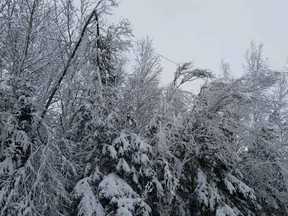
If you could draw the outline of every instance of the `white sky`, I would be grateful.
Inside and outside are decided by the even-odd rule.
[[[136,39],[149,35],[153,40],[156,51],[176,62],[193,61],[195,66],[200,68],[209,69],[216,74],[220,73],[219,67],[221,58],[230,63],[233,74],[241,74],[245,50],[249,47],[251,40],[264,43],[264,55],[268,57],[273,68],[278,69],[282,69],[288,56],[288,30],[286,24],[288,20],[288,0],[122,0],[115,12],[116,19],[124,18],[128,18],[131,22]],[[172,80],[173,74],[176,66],[167,61],[162,60],[162,65],[165,67],[162,75],[162,81],[166,83]]]

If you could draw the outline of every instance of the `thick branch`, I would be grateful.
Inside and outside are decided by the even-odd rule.
[[[97,12],[96,9],[94,9],[89,16],[82,30],[79,38],[74,48],[72,53],[69,58],[66,64],[61,73],[61,75],[53,89],[52,89],[44,108],[43,112],[42,112],[41,116],[42,120],[45,116],[47,112],[50,105],[51,105],[52,101],[64,78],[67,73],[67,72],[72,61],[75,56],[78,49],[79,48],[85,33],[87,28],[91,21],[94,16],[98,17],[97,16]],[[98,23],[97,24],[98,26]]]

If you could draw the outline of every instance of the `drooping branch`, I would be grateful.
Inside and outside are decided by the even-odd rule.
[[[205,69],[190,69],[192,68],[192,64],[191,62],[187,62],[180,65],[179,65],[174,75],[174,79],[172,83],[172,86],[173,84],[174,88],[178,88],[183,84],[187,82],[193,81],[199,79],[209,78],[210,79],[214,78],[214,76],[209,70]],[[177,82],[179,79],[180,83],[178,85]]]
[[[91,13],[87,19],[87,20],[84,25],[79,38],[68,60],[61,73],[61,75],[56,84],[51,91],[48,97],[48,99],[46,103],[42,112],[41,116],[42,120],[45,116],[51,104],[54,97],[62,82],[64,78],[67,73],[72,61],[73,60],[85,34],[87,28],[91,21],[94,16],[96,17],[96,21],[98,22],[97,7],[91,12]],[[98,28],[97,29],[97,35],[98,33]],[[98,23],[97,23],[97,24],[98,27]],[[99,36],[98,34],[97,37]]]

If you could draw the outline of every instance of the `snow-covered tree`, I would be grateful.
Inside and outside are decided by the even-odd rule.
[[[252,42],[250,49],[246,52],[244,69],[246,73],[238,79],[233,78],[228,63],[222,63],[224,78],[216,79],[210,71],[196,68],[190,63],[179,64],[172,81],[167,87],[160,87],[159,75],[161,68],[159,56],[154,50],[150,39],[139,40],[133,48],[131,27],[126,19],[116,24],[108,24],[106,17],[118,4],[113,0],[86,1],[56,0],[2,0],[0,6],[0,215],[80,215],[84,216],[133,215],[154,216],[175,215],[215,215],[219,216],[264,215],[288,215],[287,125],[287,75],[271,70],[263,55],[262,46]],[[182,90],[183,84],[197,79],[206,79],[198,95]],[[126,53],[132,48],[136,58],[131,67],[125,67],[128,62]]]
[[[152,40],[148,38],[141,40],[137,42],[136,46],[134,47],[135,61],[131,74],[129,74],[127,79],[123,94],[123,103],[122,108],[124,112],[126,110],[124,118],[126,118],[127,123],[127,127],[132,126],[131,129],[137,133],[143,134],[147,132],[148,126],[149,128],[151,122],[157,115],[159,110],[162,91],[159,85],[159,77],[161,70],[160,61],[159,57],[155,52],[152,45]]]

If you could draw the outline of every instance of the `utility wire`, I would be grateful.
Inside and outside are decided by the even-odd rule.
[[[173,64],[177,66],[178,68],[179,66],[179,64],[178,64],[174,61],[163,55],[157,52],[153,49],[153,52],[160,57],[165,60],[168,61]],[[131,41],[135,43],[135,44],[140,43],[134,40]]]
[[[174,61],[163,55],[157,52],[153,49],[153,52],[160,57],[165,60],[168,61],[173,64],[177,66],[178,68],[179,66],[179,64],[178,64]],[[278,71],[274,70],[271,72],[280,73],[285,73],[283,74],[288,73],[288,71]],[[134,42],[135,44],[139,43],[137,41],[133,40],[131,41]]]
[[[152,51],[160,57],[172,63],[178,67],[179,67],[179,64],[178,64],[174,61],[166,57],[155,51]]]

